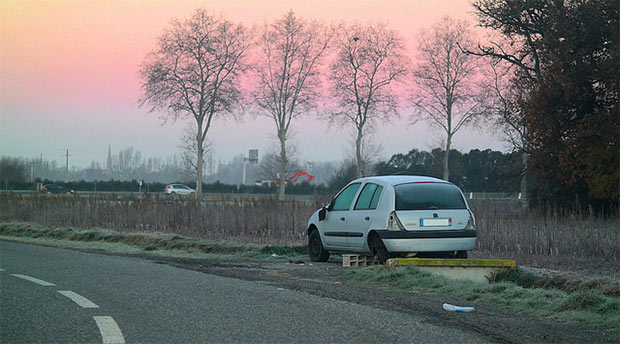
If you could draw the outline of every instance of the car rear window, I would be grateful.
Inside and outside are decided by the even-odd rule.
[[[466,209],[466,204],[459,189],[455,185],[446,183],[408,183],[394,186],[395,192],[396,210],[419,210],[452,209]]]

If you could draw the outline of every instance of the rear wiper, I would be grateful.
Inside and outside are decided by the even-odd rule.
[[[436,206],[429,206],[428,209],[431,210],[435,210],[440,209]]]

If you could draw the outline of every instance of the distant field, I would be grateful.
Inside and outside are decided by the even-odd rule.
[[[174,234],[202,239],[261,244],[305,244],[305,226],[310,215],[329,200],[327,196],[295,196],[284,202],[280,202],[272,195],[246,195],[210,194],[201,203],[189,198],[172,197],[163,195],[106,195],[53,195],[2,193],[0,197],[0,222],[20,221],[60,227],[101,228],[130,233],[151,232]],[[478,199],[474,198],[469,201],[476,217],[478,230],[478,244],[472,255],[479,257],[496,257],[509,258],[535,266],[539,265],[599,269],[618,272],[620,264],[620,221],[618,217],[602,218],[590,213],[551,211],[544,213],[525,208],[518,199],[507,200]]]

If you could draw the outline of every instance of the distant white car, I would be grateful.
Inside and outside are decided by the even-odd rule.
[[[193,189],[185,185],[181,184],[168,184],[170,185],[166,185],[164,192],[165,194],[180,195],[191,195],[195,193],[195,189]]]
[[[391,257],[402,256],[414,253],[423,257],[443,257],[466,258],[468,250],[473,249],[476,243],[477,235],[474,216],[462,192],[456,185],[436,178],[420,176],[379,176],[356,179],[350,182],[334,197],[328,205],[317,211],[310,218],[307,226],[308,248],[311,261],[327,261],[331,252],[373,255],[376,262],[381,264]]]

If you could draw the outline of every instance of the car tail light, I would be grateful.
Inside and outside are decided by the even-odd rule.
[[[48,189],[46,187],[42,187],[41,190],[43,191]]]
[[[405,228],[400,221],[395,211],[393,211],[389,214],[388,219],[388,224],[387,229],[390,230],[405,230]]]
[[[470,209],[469,211],[469,218],[467,224],[466,229],[476,229],[476,225],[475,218]]]

